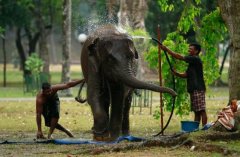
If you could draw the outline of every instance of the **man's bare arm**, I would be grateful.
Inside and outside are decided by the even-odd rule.
[[[180,60],[186,60],[183,58],[185,57],[181,55],[175,52],[174,52],[165,46],[163,45],[159,46],[161,47],[161,49],[167,52],[169,53],[167,54],[169,54],[173,57]]]
[[[45,138],[42,132],[41,121],[41,115],[43,111],[43,106],[41,98],[38,94],[36,100],[36,120],[38,132],[37,130],[37,138]]]
[[[71,81],[69,82],[64,84],[60,84],[54,85],[51,87],[53,91],[62,90],[70,88],[75,86],[79,84],[85,80],[83,79],[79,80],[77,80]]]
[[[187,73],[186,72],[184,73],[180,73],[176,71],[173,69],[173,74],[176,76],[183,78],[187,78]]]
[[[41,115],[43,111],[42,100],[40,100],[39,96],[37,96],[36,103],[36,119],[38,130],[38,131],[42,131],[41,126]]]

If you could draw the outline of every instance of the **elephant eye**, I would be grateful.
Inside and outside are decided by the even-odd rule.
[[[127,59],[133,59],[134,58],[134,54],[130,49],[130,52],[126,55]]]
[[[135,54],[134,52],[135,56],[135,59],[138,59],[139,58],[138,53],[135,49]]]

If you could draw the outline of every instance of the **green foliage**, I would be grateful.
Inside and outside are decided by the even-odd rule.
[[[179,78],[176,77],[175,80],[176,87],[176,91],[178,94],[175,105],[175,113],[181,115],[188,114],[189,110],[189,103],[188,96],[186,89],[186,80]],[[180,36],[177,32],[173,32],[173,33],[168,34],[168,38],[163,42],[163,44],[169,47],[173,51],[182,53],[182,55],[186,55],[188,49],[188,45],[182,36]],[[162,75],[163,81],[165,86],[172,88],[173,88],[172,76],[169,65],[168,64],[165,56],[163,52],[161,52],[162,68]],[[148,52],[146,53],[145,54],[145,58],[148,62],[151,68],[157,68],[158,66],[158,47],[156,46],[151,46]],[[187,66],[188,65],[184,62],[177,60],[176,60],[171,57],[170,58],[171,63],[177,70],[182,72],[186,70]],[[165,104],[165,110],[170,111],[172,107],[171,106],[172,99],[170,95],[168,94],[163,94],[164,103]],[[157,115],[158,112],[155,112],[154,118],[160,118]]]
[[[174,8],[172,11],[168,11],[164,12],[162,8],[161,10],[161,5],[166,4],[163,2],[164,3],[157,1],[148,1],[148,10],[147,15],[145,19],[145,26],[147,31],[148,31],[151,36],[155,36],[158,25],[159,23],[161,32],[161,38],[164,39],[165,39],[168,33],[171,32],[175,31],[177,26],[177,22],[175,21],[178,21],[182,12],[184,6],[183,6],[181,1],[174,1]]]
[[[202,21],[202,26],[200,29],[200,37],[201,43],[205,50],[205,52],[203,56],[202,54],[202,58],[204,65],[204,74],[206,82],[206,84],[210,84],[214,82],[217,77],[219,77],[218,68],[218,62],[216,58],[217,46],[217,44],[223,40],[227,32],[227,28],[226,28],[222,19],[220,15],[220,13],[219,9],[216,9],[216,10],[205,16]]]
[[[196,0],[195,3],[190,3],[190,1],[186,1],[182,0],[182,2],[186,4],[181,14],[176,31],[169,33],[163,43],[165,45],[172,50],[183,55],[187,55],[188,49],[188,44],[183,36],[187,34],[192,28],[196,31],[198,41],[202,46],[203,52],[200,56],[203,62],[204,70],[204,77],[206,85],[211,84],[218,76],[218,62],[216,58],[217,44],[223,39],[226,32],[226,28],[221,18],[220,13],[218,9],[208,14],[201,14],[203,9],[195,5],[199,5],[203,2],[200,0]],[[189,114],[190,108],[189,97],[186,88],[186,80],[181,78],[176,78],[176,91],[178,95],[176,99],[175,109],[175,113],[179,115]],[[171,74],[169,66],[163,53],[161,53],[162,61],[162,73],[164,81],[164,86],[171,87],[172,85]],[[158,48],[155,46],[151,46],[148,53],[145,54],[146,59],[149,63],[150,67],[154,68],[158,68]],[[175,60],[171,57],[170,57],[172,65],[178,72],[182,72],[186,71],[187,65],[184,61]],[[168,94],[164,94],[164,98],[165,110],[171,110],[171,98]],[[166,10],[168,1],[158,0],[159,4]],[[155,119],[160,117],[155,115]],[[156,115],[159,112],[155,112]]]
[[[158,47],[153,45],[151,45],[148,51],[149,52],[144,53],[144,56],[149,65],[150,68],[154,68],[158,67]]]
[[[191,27],[194,23],[195,18],[200,15],[200,11],[201,9],[194,6],[195,5],[189,4],[191,5],[187,5],[184,9],[182,13],[182,15],[179,22],[178,21],[178,25],[177,29],[183,33],[187,33]]]
[[[40,59],[36,53],[32,53],[31,56],[29,56],[25,62],[25,68],[30,71],[30,75],[26,75],[24,76],[26,87],[26,91],[28,92],[32,92],[34,94],[40,89],[41,83],[41,78],[40,74],[42,70],[43,65],[43,61]]]
[[[159,119],[161,117],[161,113],[159,108],[161,107],[156,107],[159,109],[155,110],[154,111],[153,116],[155,119]]]
[[[158,4],[163,12],[172,11],[173,11],[174,7],[174,5],[173,4],[169,4],[169,1],[167,0],[158,0]]]
[[[189,110],[189,99],[185,99],[189,97],[188,96],[186,89],[186,80],[181,78],[175,77],[176,91],[178,94],[175,105],[175,113],[181,115],[188,114]],[[170,33],[167,38],[163,43],[165,45],[170,48],[170,49],[183,55],[186,55],[188,51],[188,45],[186,41],[183,36],[180,35],[176,32],[172,32],[174,33]],[[162,66],[167,68],[163,69],[163,78],[165,78],[165,85],[169,87],[172,87],[173,84],[172,79],[166,79],[172,77],[171,74],[169,66],[166,61],[164,61]],[[171,57],[170,57],[172,65],[177,71],[182,72],[186,71],[187,65],[186,63],[175,59]],[[171,101],[171,97],[168,95],[166,95],[166,102],[168,105],[167,104],[166,109],[167,111],[171,110],[171,104],[170,106]]]
[[[149,37],[149,36],[148,32],[145,31],[141,29],[136,29],[134,30],[130,28],[128,28],[128,33],[133,36],[140,36],[145,37]]]
[[[41,68],[42,68],[44,61],[43,63],[42,59],[40,59],[36,53],[32,53],[31,56],[29,56],[25,63],[26,67],[26,70],[29,70],[33,75],[37,75],[41,72]]]
[[[31,21],[31,13],[29,9],[32,5],[32,1],[30,0],[13,1],[5,0],[1,0],[0,3],[1,8],[0,19],[0,25],[4,27],[8,26],[12,27],[13,26],[18,26],[20,27],[25,25],[29,25]]]

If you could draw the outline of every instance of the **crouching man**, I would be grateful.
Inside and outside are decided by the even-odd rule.
[[[58,94],[57,95],[58,90],[62,90],[70,88],[75,86],[82,82],[84,80],[77,80],[75,81],[71,81],[67,83],[63,84],[52,85],[52,86],[48,83],[43,83],[42,86],[42,90],[37,94],[36,99],[36,121],[38,130],[37,133],[37,138],[45,138],[42,132],[41,121],[41,115],[43,115],[45,122],[45,126],[50,127],[47,138],[50,139],[52,138],[52,135],[55,128],[66,133],[69,137],[73,137],[73,134],[68,130],[58,123],[58,121],[60,117],[60,103],[59,99]]]

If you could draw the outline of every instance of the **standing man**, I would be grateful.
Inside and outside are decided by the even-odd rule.
[[[75,80],[77,81],[72,81],[65,84],[50,85],[49,83],[43,83],[42,86],[42,90],[37,94],[36,99],[36,120],[38,129],[37,134],[37,138],[45,138],[42,132],[41,121],[41,116],[42,114],[45,120],[45,126],[46,126],[50,127],[47,138],[50,139],[52,138],[52,134],[55,128],[66,133],[69,137],[73,137],[72,133],[68,130],[66,129],[58,123],[60,110],[60,103],[59,99],[58,94],[57,95],[58,90],[62,90],[70,88],[82,82],[84,80]]]
[[[203,126],[208,123],[207,122],[206,106],[205,99],[205,91],[206,89],[204,80],[203,75],[203,65],[201,60],[199,56],[199,54],[201,51],[201,46],[198,44],[191,44],[190,43],[188,53],[189,51],[189,55],[185,56],[183,56],[179,54],[172,51],[165,46],[161,44],[161,49],[167,52],[173,57],[177,59],[182,60],[188,63],[188,67],[185,73],[179,73],[174,70],[173,71],[174,75],[175,75],[182,78],[186,78],[187,80],[187,91],[189,92],[191,101],[191,107],[192,111],[194,111],[195,116],[194,120],[199,122],[202,121],[202,126]]]

